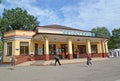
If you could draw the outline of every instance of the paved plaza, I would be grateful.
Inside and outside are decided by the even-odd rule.
[[[17,66],[16,65],[15,70],[10,70],[10,66],[9,65],[5,66],[0,66],[0,81],[120,81],[120,57],[115,57],[117,58],[110,58],[105,60],[93,61],[93,65],[88,67],[85,62],[83,62],[75,64],[63,64],[62,66],[56,65],[58,66]]]

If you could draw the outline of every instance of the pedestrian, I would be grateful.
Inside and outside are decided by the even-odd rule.
[[[87,63],[88,67],[90,65],[92,65],[91,59],[92,61],[91,54],[87,54]]]
[[[15,69],[15,56],[13,55],[11,59],[11,67],[12,65],[11,70],[13,70]]]
[[[55,67],[56,65],[57,61],[60,66],[61,64],[59,60],[60,59],[58,55],[56,53],[55,56]]]

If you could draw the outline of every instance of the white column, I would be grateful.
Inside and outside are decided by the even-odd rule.
[[[101,42],[98,42],[97,47],[98,53],[102,53],[101,44]]]
[[[73,53],[72,48],[72,42],[71,38],[68,38],[68,58],[71,59],[73,58],[73,54],[71,53]]]
[[[109,41],[106,41],[105,44],[106,51],[104,52],[108,53],[108,47],[107,42]]]
[[[105,53],[105,47],[104,40],[101,41],[102,49],[102,53]]]
[[[71,54],[72,54],[72,43],[71,39],[68,39],[68,53]]]
[[[44,48],[45,60],[49,60],[49,41],[48,37],[44,37],[45,41],[44,42]]]
[[[91,47],[90,40],[87,39],[86,42],[87,54],[91,54]]]

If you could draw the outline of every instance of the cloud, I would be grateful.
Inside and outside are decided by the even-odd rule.
[[[55,0],[50,0],[48,4],[48,1],[36,0],[3,0],[3,2],[4,3],[0,4],[0,9],[2,12],[4,8],[9,9],[13,8],[20,7],[28,11],[29,14],[33,15],[38,18],[39,22],[40,20],[40,25],[57,24],[63,25],[66,26],[77,28],[84,30],[90,30],[95,27],[102,26],[103,26],[107,27],[110,31],[114,29],[115,28],[119,28],[120,24],[119,22],[120,20],[120,1],[118,0],[84,0],[72,0],[68,3],[65,3],[68,1],[66,0],[64,2],[60,2],[62,0],[59,0],[59,5],[57,7],[55,3],[52,2]],[[58,4],[57,1],[56,3]]]
[[[3,10],[3,8],[8,9],[19,7],[28,11],[29,14],[33,15],[38,18],[38,19],[42,24],[39,25],[44,25],[47,24],[45,25],[53,23],[54,24],[59,22],[59,20],[56,12],[53,10],[49,8],[50,9],[42,9],[41,7],[37,7],[40,6],[36,4],[38,4],[38,1],[36,0],[14,0],[10,1],[12,0],[8,0],[4,3],[6,4],[2,4],[2,8],[0,8],[2,12]],[[6,5],[9,4],[9,6]]]
[[[120,18],[120,1],[118,0],[113,0],[115,1],[109,0],[90,0],[92,1],[84,2],[79,2],[79,4],[78,5],[70,6],[65,6],[61,8],[61,10],[63,13],[65,18],[64,19],[66,25],[79,27],[82,29],[86,29],[88,30],[98,26],[103,26],[107,27],[110,31],[115,27],[118,27],[120,25],[119,20],[120,22],[119,16]]]

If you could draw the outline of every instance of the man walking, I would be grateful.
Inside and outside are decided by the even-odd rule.
[[[92,61],[91,56],[91,54],[87,54],[87,64],[89,67],[90,63],[92,65],[91,59]]]
[[[55,67],[56,65],[57,61],[60,66],[61,64],[59,60],[60,59],[58,55],[56,53],[55,56]]]
[[[14,54],[11,58],[11,67],[12,65],[11,70],[13,70],[15,69],[15,57]]]

